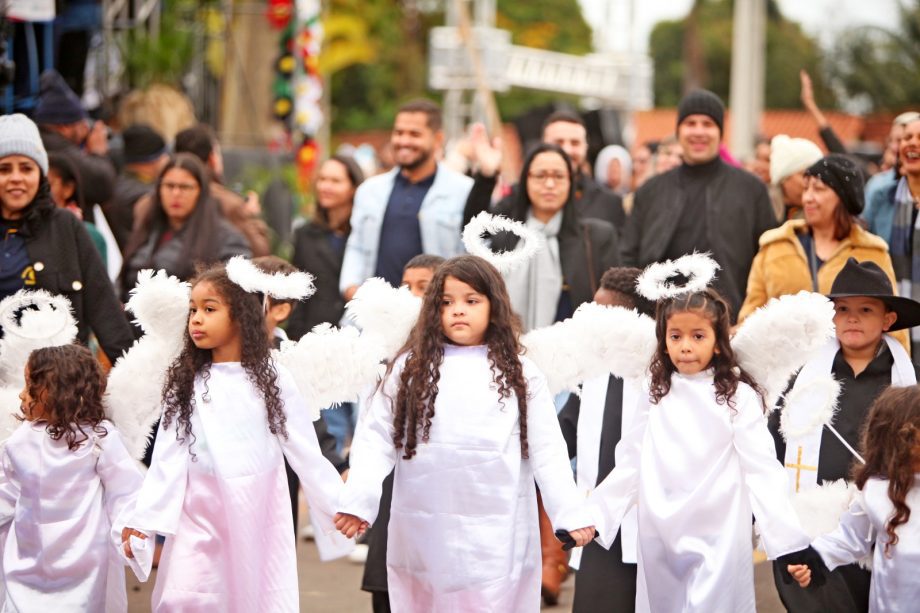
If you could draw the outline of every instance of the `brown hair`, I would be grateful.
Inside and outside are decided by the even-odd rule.
[[[337,154],[330,157],[327,161],[334,161],[340,164],[345,168],[346,175],[354,190],[364,181],[364,174],[360,167],[353,157],[342,154]],[[346,220],[342,228],[331,228],[328,210],[316,203],[313,222],[328,230],[338,230],[340,229],[346,233],[350,233],[351,228],[350,223],[350,218]]]
[[[862,490],[869,478],[876,477],[888,480],[888,495],[895,509],[894,515],[886,523],[887,542],[884,549],[885,556],[890,556],[890,548],[898,543],[897,527],[908,522],[912,512],[906,503],[907,494],[914,484],[920,428],[920,385],[906,387],[889,387],[880,395],[871,408],[863,430],[861,443],[865,463],[854,468],[853,479],[857,487]]]
[[[739,383],[745,383],[754,389],[759,395],[763,404],[763,393],[752,377],[738,366],[736,358],[730,343],[730,310],[725,300],[712,287],[701,291],[688,293],[658,303],[656,311],[656,327],[657,349],[650,366],[650,396],[653,404],[657,404],[670,391],[672,374],[677,370],[670,357],[667,348],[667,329],[668,321],[672,315],[684,312],[695,312],[707,318],[712,325],[716,341],[716,351],[710,364],[713,369],[714,384],[717,403],[726,405],[731,409],[735,409],[734,398]]]
[[[81,345],[72,344],[33,350],[27,361],[28,378],[26,383],[30,397],[44,403],[48,425],[46,430],[53,440],[65,439],[69,450],[74,450],[90,438],[86,429],[103,438],[108,432],[101,424],[105,417],[102,400],[106,387],[106,378],[90,350]]]
[[[444,334],[441,320],[442,302],[445,279],[449,276],[468,284],[477,292],[487,297],[490,304],[489,324],[484,341],[488,348],[488,359],[501,404],[514,393],[518,406],[521,451],[523,459],[528,457],[527,429],[527,384],[520,359],[522,348],[519,341],[520,324],[512,309],[509,296],[501,275],[490,263],[479,257],[466,255],[449,259],[437,269],[425,295],[418,320],[406,344],[396,356],[407,355],[400,379],[394,409],[394,444],[397,449],[404,449],[403,459],[409,460],[414,456],[419,438],[424,442],[428,440],[434,414],[445,344],[449,342]],[[394,361],[388,365],[387,376],[392,370]]]
[[[401,105],[397,110],[396,115],[404,113],[422,113],[426,115],[427,119],[427,126],[434,132],[441,130],[443,123],[442,111],[439,105],[430,100],[422,98],[418,98],[409,101]]]
[[[655,317],[656,305],[637,291],[636,286],[638,278],[642,270],[631,267],[613,267],[604,272],[600,281],[600,288],[618,293],[630,302],[632,306],[641,314],[651,317]]]
[[[210,283],[228,304],[231,321],[237,324],[241,342],[241,364],[248,376],[249,380],[261,393],[265,403],[269,428],[272,434],[287,437],[286,420],[277,379],[278,375],[270,355],[270,344],[265,331],[265,321],[260,298],[255,294],[246,291],[228,278],[224,264],[219,264],[200,271],[191,282],[192,288],[201,283]],[[191,416],[195,406],[194,381],[198,374],[202,375],[206,391],[212,357],[211,350],[196,348],[190,336],[186,333],[182,352],[169,368],[162,393],[162,400],[165,408],[162,419],[164,430],[176,421],[177,441],[193,443],[195,439],[191,425]]]

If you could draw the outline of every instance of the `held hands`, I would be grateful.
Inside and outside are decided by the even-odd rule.
[[[126,526],[122,531],[122,542],[124,553],[127,558],[133,559],[134,555],[131,549],[130,542],[130,537],[134,536],[144,540],[148,539],[147,535],[135,529]]]
[[[791,565],[787,565],[787,571],[800,586],[801,588],[807,588],[811,581],[811,572],[808,566],[803,564],[799,565]]]
[[[809,546],[805,549],[780,556],[777,560],[784,565],[781,577],[786,584],[790,584],[794,581],[804,588],[810,585],[818,588],[826,582],[826,573],[829,572],[820,555],[813,547]]]
[[[590,526],[571,531],[567,531],[562,529],[555,531],[555,537],[563,543],[562,549],[566,551],[575,547],[581,547],[587,545],[597,536],[597,532],[594,526]]]
[[[334,517],[334,525],[340,532],[348,538],[352,538],[358,535],[364,534],[369,526],[369,523],[356,516],[345,513],[337,513]]]

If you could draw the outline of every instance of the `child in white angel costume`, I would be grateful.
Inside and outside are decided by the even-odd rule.
[[[829,568],[833,569],[872,556],[872,575],[870,587],[869,611],[873,613],[904,613],[917,611],[920,598],[920,524],[917,517],[920,506],[920,386],[892,387],[881,393],[870,411],[860,446],[865,462],[854,469],[854,480],[858,492],[836,530],[818,537],[812,544]],[[811,569],[800,565],[792,565],[788,569],[803,588],[813,581]]]
[[[0,453],[0,521],[4,538],[2,550],[3,611],[47,611],[122,612],[127,608],[123,560],[120,554],[120,539],[110,539],[113,518],[133,504],[144,477],[113,424],[106,419],[102,403],[107,380],[89,349],[76,344],[35,349],[30,355],[25,369],[25,384],[20,395],[22,424],[13,432]]]
[[[521,347],[505,285],[498,271],[481,257],[463,256],[446,261],[437,271],[425,295],[418,323],[372,400],[366,416],[359,424],[352,450],[350,475],[338,507],[337,525],[347,537],[363,531],[377,515],[382,480],[395,468],[387,558],[390,603],[394,612],[530,612],[539,610],[541,573],[540,541],[537,529],[536,480],[554,527],[565,531],[580,546],[595,534],[575,485],[546,380],[531,361],[520,355]]]
[[[202,272],[193,280],[185,345],[168,371],[162,397],[163,409],[153,460],[140,492],[135,510],[119,520],[126,556],[131,557],[139,541],[155,533],[167,536],[152,599],[153,611],[298,612],[299,593],[292,522],[283,458],[287,459],[300,478],[315,520],[329,532],[333,531],[332,517],[342,482],[333,466],[321,455],[308,408],[290,372],[272,359],[265,329],[262,297],[247,290],[259,284],[228,275],[226,267],[219,265]]]
[[[636,611],[698,611],[736,613],[755,610],[751,534],[752,516],[757,520],[768,558],[819,566],[819,562],[789,502],[786,473],[775,457],[773,442],[766,425],[764,399],[755,379],[739,366],[729,336],[729,306],[715,291],[678,273],[662,282],[663,293],[650,295],[640,277],[639,288],[647,297],[660,299],[656,315],[657,348],[651,362],[648,394],[616,449],[615,468],[588,498],[597,510],[598,541],[607,548],[613,543],[625,513],[634,505],[638,505],[638,569]]]

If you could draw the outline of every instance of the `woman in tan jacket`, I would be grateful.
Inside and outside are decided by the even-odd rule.
[[[835,278],[850,257],[878,264],[891,280],[893,287],[897,287],[887,243],[882,239],[862,229],[855,220],[865,204],[863,182],[855,165],[846,156],[832,154],[821,159],[806,170],[806,184],[803,200],[804,219],[789,220],[778,228],[765,232],[759,240],[760,247],[751,267],[745,300],[738,315],[739,323],[772,298],[805,290],[828,294]],[[899,332],[894,335],[906,346],[907,332]]]

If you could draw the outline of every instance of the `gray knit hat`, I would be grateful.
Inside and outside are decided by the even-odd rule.
[[[41,169],[45,176],[48,172],[48,156],[37,127],[33,121],[24,115],[18,114],[4,115],[0,116],[0,158],[12,155],[22,155],[33,159]]]

